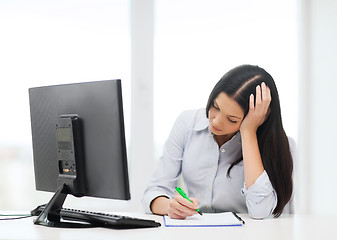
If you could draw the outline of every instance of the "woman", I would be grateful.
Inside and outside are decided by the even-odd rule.
[[[164,148],[163,154],[144,194],[143,204],[146,211],[162,215],[168,215],[173,218],[183,219],[197,213],[195,209],[199,208],[203,212],[215,212],[232,211],[242,213],[248,212],[251,217],[261,219],[272,215],[279,217],[292,196],[293,186],[292,179],[293,163],[288,140],[282,125],[279,97],[274,81],[270,74],[258,66],[243,65],[235,68],[226,73],[215,86],[210,95],[206,108],[197,110],[183,112],[176,121]],[[182,176],[192,203],[174,193],[180,173]]]

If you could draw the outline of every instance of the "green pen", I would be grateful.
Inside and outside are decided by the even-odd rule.
[[[184,198],[186,199],[192,203],[192,201],[188,198],[186,194],[180,187],[177,187],[175,188],[180,195]],[[197,212],[201,215],[202,215],[202,212],[198,209],[196,209]]]

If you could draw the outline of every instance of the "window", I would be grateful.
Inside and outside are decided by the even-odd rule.
[[[1,1],[0,6],[0,66],[1,92],[0,96],[1,108],[0,161],[0,167],[2,171],[2,180],[0,184],[0,191],[6,197],[0,199],[1,209],[29,209],[38,204],[43,204],[51,198],[44,193],[38,194],[35,189],[31,142],[29,103],[28,98],[28,88],[47,85],[122,78],[124,105],[130,104],[130,44],[129,21],[129,2],[122,0],[65,0],[51,1],[35,0],[29,1],[15,0],[13,1]],[[125,114],[126,126],[128,123],[130,114],[126,110]],[[131,109],[127,105],[124,110]]]
[[[162,147],[177,116],[184,110],[205,107],[210,93],[217,81],[229,70],[237,65],[246,64],[258,65],[264,68],[273,76],[279,91],[284,126],[288,135],[297,139],[297,27],[295,7],[295,1],[269,1],[265,0],[251,1],[247,0],[237,1],[209,0],[205,1],[185,0],[157,0],[156,5],[155,18],[154,93],[154,133],[156,148],[156,158],[158,159],[162,152]]]

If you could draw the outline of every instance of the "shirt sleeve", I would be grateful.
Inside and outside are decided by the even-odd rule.
[[[242,193],[246,198],[246,207],[247,205],[249,215],[253,218],[258,219],[262,219],[270,216],[275,208],[277,204],[277,195],[273,187],[266,171],[264,171],[258,178],[254,184],[248,189],[246,188],[245,183],[242,189]]]
[[[150,205],[152,201],[156,198],[160,196],[165,196],[169,198],[173,198],[175,193],[175,188],[177,184],[178,179],[181,172],[181,166],[184,148],[185,136],[186,128],[185,124],[186,120],[186,115],[181,114],[176,121],[164,146],[163,153],[157,165],[156,169],[154,173],[151,177],[142,199],[142,204],[144,209],[146,213],[151,213]]]

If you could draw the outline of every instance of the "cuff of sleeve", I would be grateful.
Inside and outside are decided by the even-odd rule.
[[[275,191],[265,170],[259,177],[253,185],[248,189],[244,186],[241,191],[242,195],[246,196],[246,202],[249,214],[254,218],[264,218],[268,216],[272,213],[275,208],[277,204],[277,196]]]
[[[248,190],[244,182],[244,187],[243,187],[241,192],[243,196],[249,197],[251,195],[265,196],[268,195],[274,191],[274,190],[269,179],[268,175],[266,171],[264,171],[257,179],[253,185],[252,185]]]

